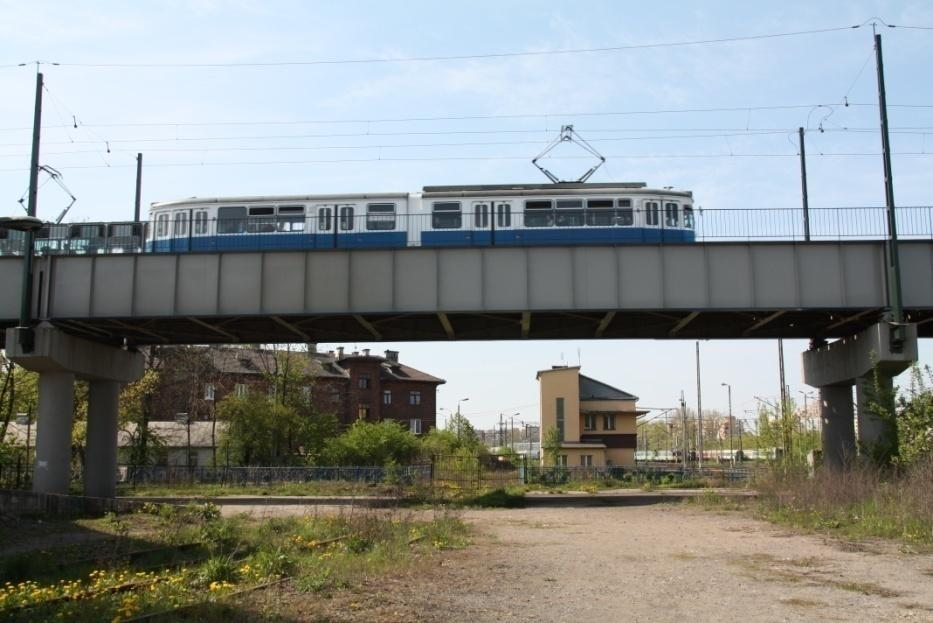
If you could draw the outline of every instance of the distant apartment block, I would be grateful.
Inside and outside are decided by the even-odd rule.
[[[634,466],[636,445],[636,416],[646,412],[636,410],[637,397],[627,392],[581,374],[580,367],[561,366],[537,372],[540,391],[540,426],[542,447],[541,464],[550,464],[551,460],[544,450],[544,441],[549,429],[556,428],[561,442],[561,450],[556,463],[566,466]]]

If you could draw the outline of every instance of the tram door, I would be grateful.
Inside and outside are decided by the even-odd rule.
[[[480,246],[489,246],[514,241],[511,237],[511,203],[506,201],[475,201],[472,205],[472,211],[469,222],[472,233],[471,239],[473,244]]]

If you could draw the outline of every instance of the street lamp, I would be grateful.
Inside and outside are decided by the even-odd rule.
[[[461,422],[461,402],[469,401],[469,397],[466,397],[459,400],[457,404],[457,413],[456,411],[457,419],[456,425],[457,427],[457,431],[456,433],[458,441],[461,439],[461,431],[462,427]]]
[[[734,468],[735,460],[733,438],[734,421],[732,411],[731,384],[723,382],[721,386],[727,387],[728,392],[729,418],[730,451],[730,463]]]
[[[32,277],[33,240],[35,232],[39,231],[44,225],[43,221],[33,216],[24,216],[20,217],[0,217],[0,229],[24,232],[23,265],[23,280],[21,288],[21,300],[19,322],[17,327],[21,346],[24,353],[33,351],[34,340],[31,328],[31,301]]]

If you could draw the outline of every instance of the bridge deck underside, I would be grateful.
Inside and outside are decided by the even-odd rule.
[[[880,309],[849,310],[793,311],[763,313],[741,312],[675,312],[633,311],[505,313],[393,314],[290,316],[244,316],[221,318],[101,319],[60,319],[53,323],[66,331],[101,341],[118,344],[125,338],[132,344],[219,343],[418,341],[556,339],[737,339],[843,337],[864,329],[882,318]],[[910,319],[918,323],[920,337],[933,337],[933,312],[926,310],[910,310]]]

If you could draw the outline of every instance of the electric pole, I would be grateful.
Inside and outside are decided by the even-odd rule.
[[[141,184],[143,153],[138,153],[136,159],[136,180],[135,193],[134,216],[134,222],[140,222],[141,195]]]
[[[19,324],[22,329],[20,333],[21,346],[24,352],[32,352],[34,344],[34,338],[31,329],[32,275],[34,232],[27,229],[24,233],[24,253]],[[43,76],[42,72],[37,72],[36,83],[32,145],[27,210],[27,216],[35,218],[37,213],[38,180],[42,110]]]
[[[780,410],[783,450],[784,454],[785,461],[791,451],[792,440],[790,438],[790,433],[787,412],[787,394],[785,382],[784,353],[783,355],[783,339],[778,339],[779,368],[780,386]]]
[[[886,246],[888,303],[892,311],[894,325],[892,332],[892,349],[898,349],[905,341],[901,289],[901,278],[900,271],[892,168],[883,65],[882,42],[881,35],[875,32],[874,36],[880,116],[886,204],[889,237]]]
[[[803,213],[804,235],[805,241],[810,241],[810,226],[808,202],[807,174],[806,165],[806,158],[804,132],[804,128],[799,126],[798,131],[800,155],[802,198]]]
[[[698,468],[702,468],[703,446],[703,430],[702,407],[701,378],[700,356],[699,341],[696,341],[696,365],[697,387],[697,391],[698,409],[697,413],[698,421],[698,437],[697,452]]]
[[[682,422],[683,428],[682,438],[683,460],[683,466],[684,472],[686,472],[687,464],[687,453],[688,449],[687,432],[687,422],[686,405],[683,392],[682,390],[681,395]]]

